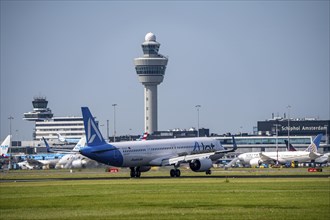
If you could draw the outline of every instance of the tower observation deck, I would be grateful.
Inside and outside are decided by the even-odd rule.
[[[45,97],[35,97],[33,101],[32,102],[33,107],[33,111],[25,113],[23,118],[24,120],[33,121],[41,121],[51,119],[53,116],[53,112],[52,114],[51,109],[47,108],[48,102]]]
[[[144,55],[143,57],[135,58],[134,63],[136,71],[139,81],[144,87],[144,99],[145,103],[144,107],[145,115],[145,132],[152,133],[158,130],[157,117],[157,86],[163,81],[167,64],[168,62],[168,58],[158,53],[160,45],[156,40],[156,36],[152,33],[147,33],[145,37],[145,41],[141,44]]]

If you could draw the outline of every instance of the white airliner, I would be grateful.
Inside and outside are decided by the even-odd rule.
[[[182,174],[179,169],[180,164],[185,163],[189,163],[189,167],[196,172],[206,172],[206,174],[211,174],[211,168],[214,162],[224,155],[224,153],[235,151],[237,148],[233,136],[233,141],[234,145],[233,149],[227,150],[221,145],[220,141],[215,139],[206,137],[190,138],[182,138],[159,140],[137,141],[120,142],[108,144],[103,138],[94,120],[94,118],[87,107],[82,107],[82,112],[87,142],[87,146],[79,151],[81,154],[101,163],[117,167],[131,167],[130,177],[140,177],[141,172],[145,172],[150,170],[151,166],[174,166],[174,169],[171,169],[170,173],[171,177],[178,177]]]
[[[0,156],[3,157],[8,157],[7,152],[8,154],[8,150],[11,144],[11,135],[8,135],[2,143],[0,149]]]
[[[318,134],[315,138],[305,151],[294,151],[272,152],[256,152],[246,153],[240,154],[237,158],[243,165],[247,165],[256,166],[263,164],[263,163],[268,164],[273,164],[277,161],[281,164],[285,164],[294,161],[301,162],[305,162],[312,161],[323,155],[317,153],[317,150],[319,146],[322,136],[322,134]]]
[[[59,159],[43,160],[39,160],[28,158],[25,161],[17,163],[20,168],[23,169],[47,169],[54,168],[57,163],[58,163]]]
[[[316,158],[314,162],[317,164],[325,164],[329,162],[330,153],[326,153],[321,156],[317,158]],[[291,151],[296,151],[296,149],[292,146],[291,142],[289,145],[288,141],[285,140],[285,144],[286,144],[288,150]],[[307,162],[311,162],[313,161],[309,161]]]
[[[63,137],[61,134],[57,133],[58,139],[60,142],[69,143],[74,143],[74,144],[78,143],[80,139],[71,139]]]
[[[318,164],[325,164],[330,162],[330,153],[327,153],[323,154],[320,158],[319,156],[316,160],[315,158],[315,163]]]
[[[62,168],[66,169],[77,168],[96,167],[98,166],[98,163],[95,161],[88,158],[84,156],[79,153],[79,150],[85,147],[86,143],[86,138],[84,135],[79,141],[75,147],[74,147],[70,153],[68,153],[61,158],[56,165],[55,168]]]

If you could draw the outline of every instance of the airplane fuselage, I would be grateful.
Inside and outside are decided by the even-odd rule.
[[[301,162],[305,162],[313,160],[317,158],[318,157],[313,157],[313,156],[310,152],[302,151],[288,151],[284,152],[265,152],[259,153],[261,152],[253,153],[244,153],[238,156],[239,160],[244,164],[250,164],[250,161],[254,159],[259,159],[259,161],[265,163],[269,163],[277,161],[279,161],[279,163],[284,164],[293,161]],[[269,158],[270,159],[265,159],[262,155]]]
[[[200,138],[183,138],[159,140],[138,141],[122,142],[117,142],[105,145],[94,147],[86,147],[80,151],[84,155],[97,161],[105,164],[120,167],[154,166],[160,166],[164,165],[164,160],[172,157],[188,155],[196,153],[205,153],[214,151],[225,150],[218,140],[212,138],[202,137]],[[211,160],[217,160],[223,155],[217,154],[210,157]]]

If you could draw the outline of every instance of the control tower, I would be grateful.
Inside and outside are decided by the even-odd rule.
[[[53,116],[53,112],[52,114],[51,109],[47,108],[48,102],[45,97],[34,97],[34,99],[32,102],[33,107],[33,111],[25,113],[23,118],[24,120],[33,121],[41,121],[51,119]]]
[[[144,107],[145,113],[145,132],[152,133],[158,130],[157,123],[157,87],[163,80],[166,68],[168,62],[168,58],[158,53],[160,45],[156,40],[156,36],[152,33],[147,33],[145,37],[145,42],[142,43],[143,54],[144,53],[143,57],[135,58],[134,61],[135,68],[139,79],[139,82],[143,84],[144,88],[144,99],[145,103]]]

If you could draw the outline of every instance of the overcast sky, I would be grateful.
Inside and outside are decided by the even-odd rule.
[[[138,81],[132,59],[143,55],[141,45],[147,32],[153,32],[161,45],[159,53],[170,57],[163,82],[158,88],[158,130],[197,127],[197,114],[196,105],[200,104],[200,127],[210,128],[210,132],[221,134],[228,132],[236,133],[241,131],[251,133],[258,121],[271,118],[272,113],[282,116],[289,111],[286,106],[290,105],[290,115],[295,118],[312,117],[329,120],[329,1],[179,1],[158,2],[144,1],[1,1],[1,125],[0,136],[2,141],[9,132],[9,116],[13,116],[12,131],[15,139],[32,140],[33,123],[22,119],[24,113],[32,110],[32,101],[34,96],[45,96],[55,116],[81,116],[81,106],[87,106],[102,124],[106,124],[106,120],[110,119],[110,133],[113,133],[113,103],[117,103],[116,114],[116,126],[118,135],[143,133],[144,123],[143,87]],[[104,134],[107,126],[102,126]]]

